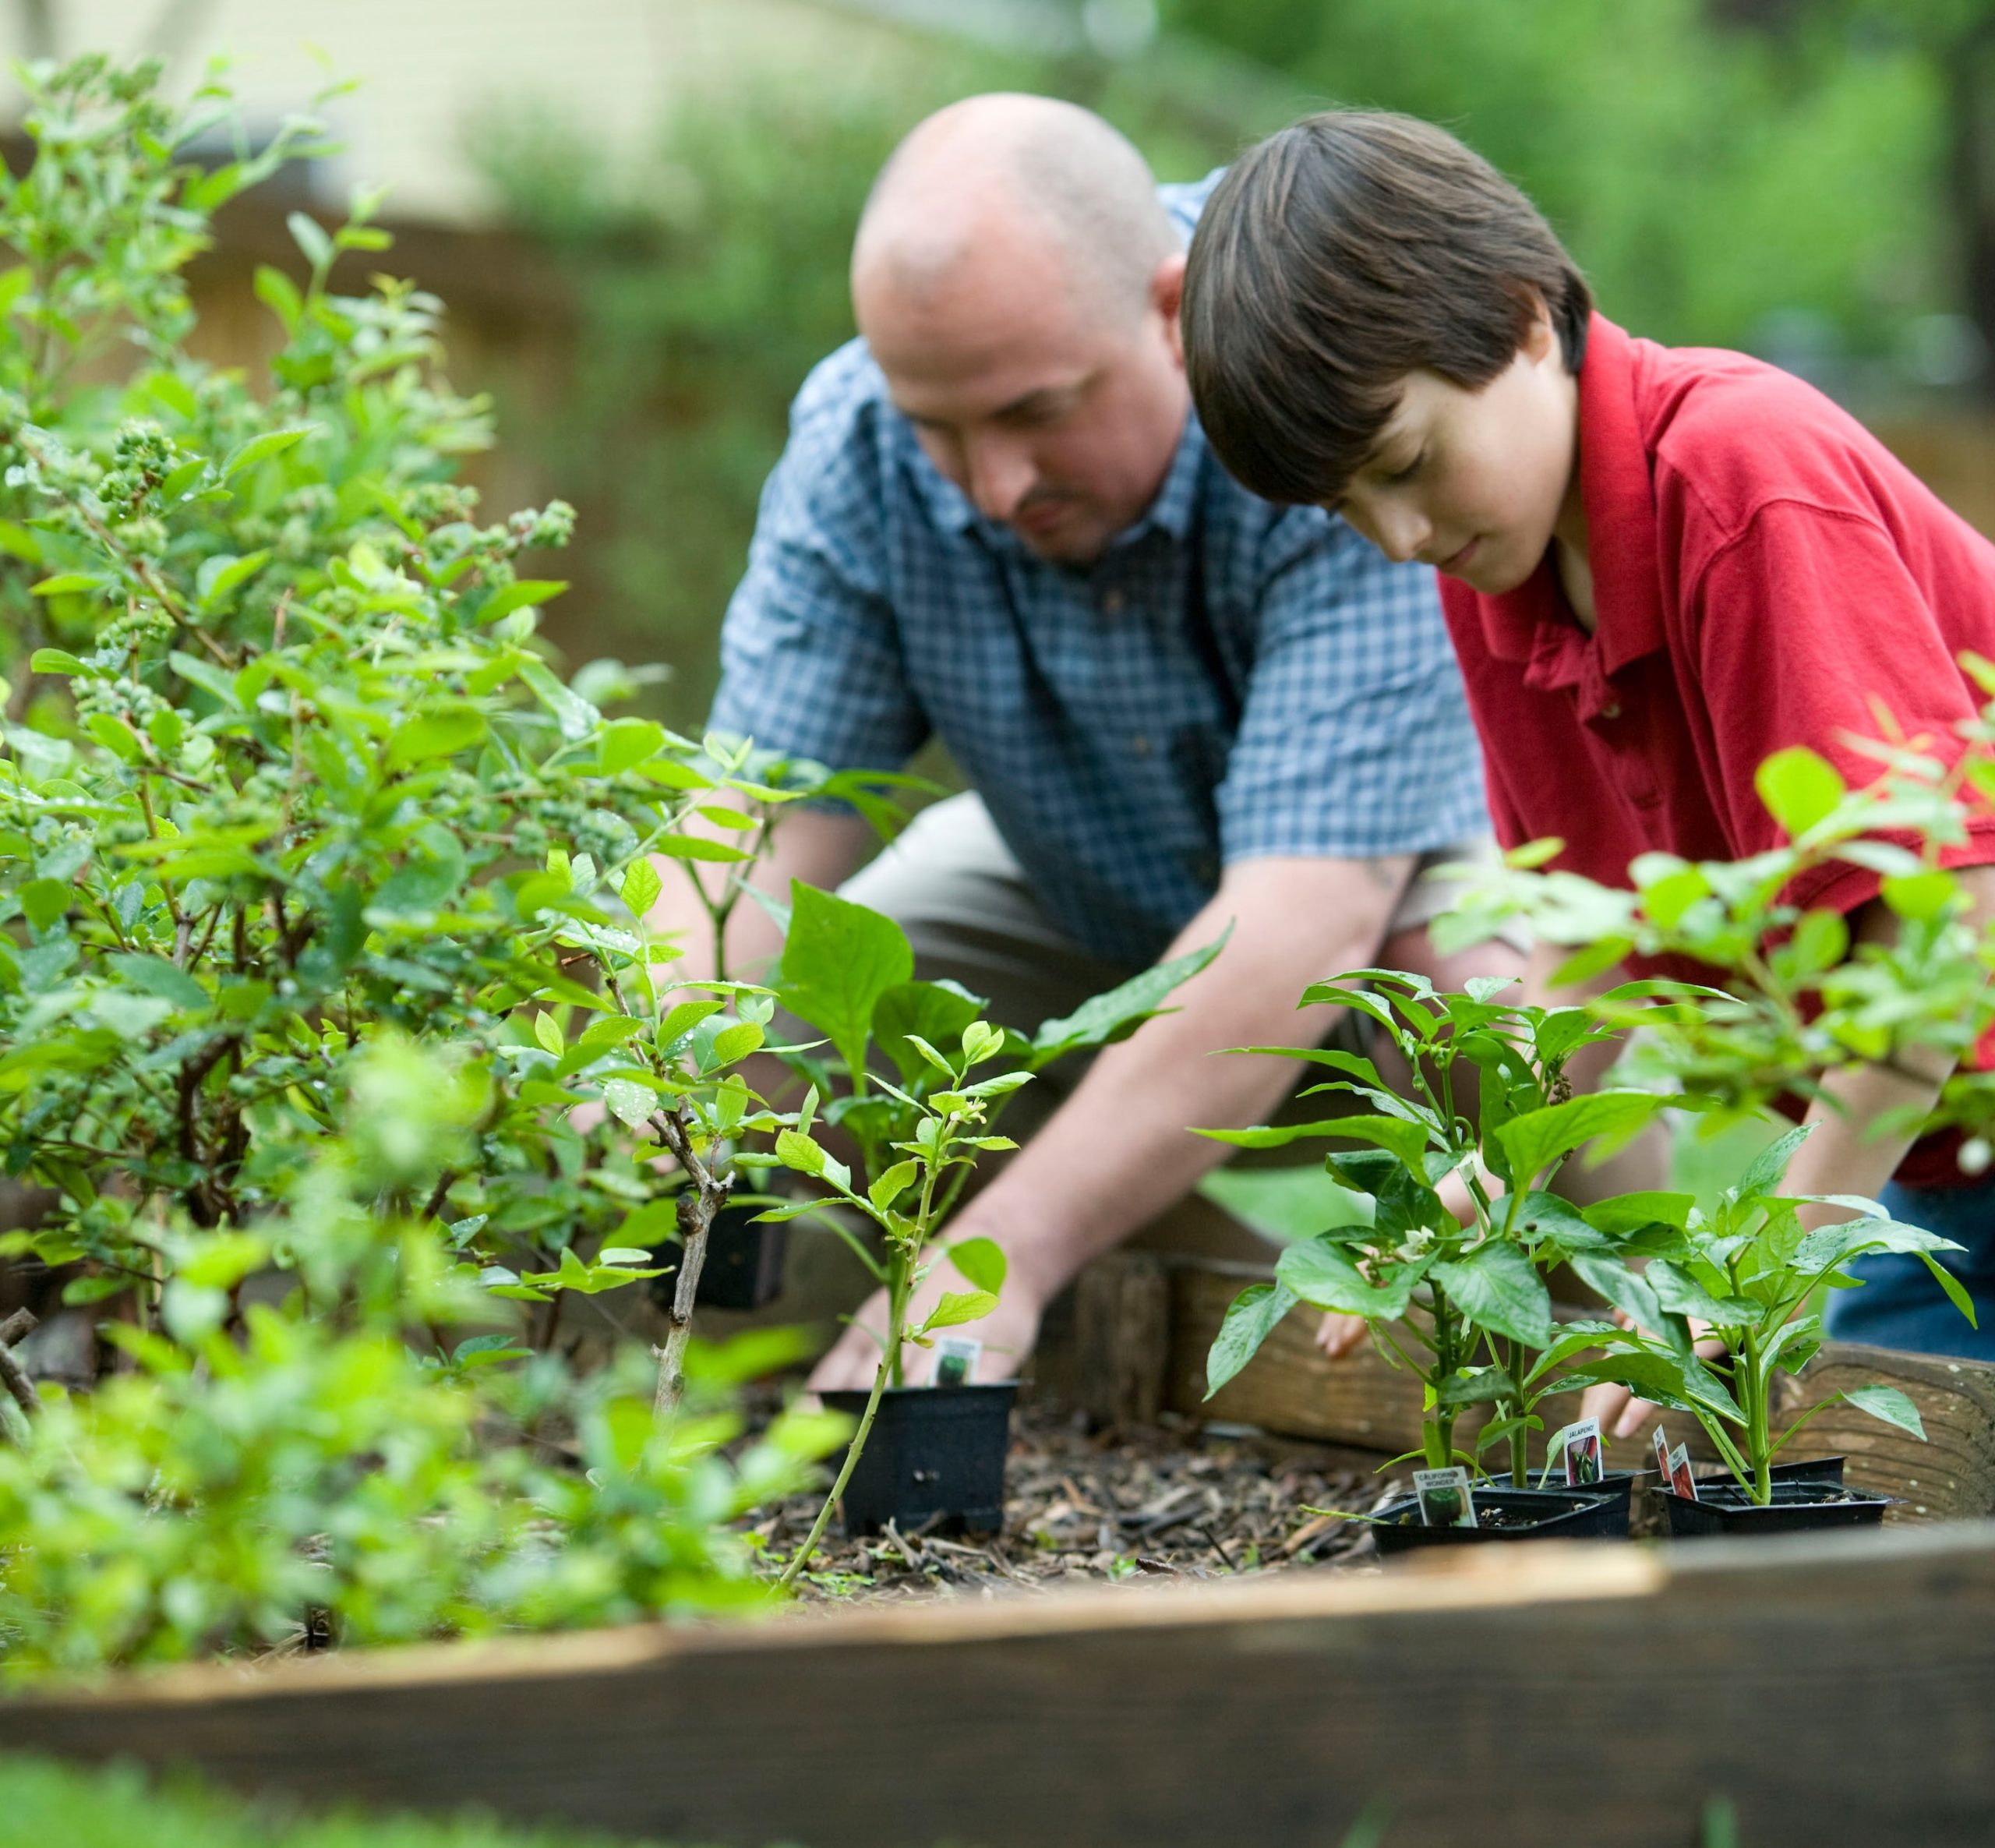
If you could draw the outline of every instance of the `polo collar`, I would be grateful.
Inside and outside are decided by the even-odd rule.
[[[1592,316],[1579,383],[1579,461],[1582,500],[1588,521],[1596,614],[1596,628],[1591,636],[1573,623],[1559,592],[1548,556],[1531,578],[1511,593],[1481,599],[1485,640],[1494,655],[1530,664],[1529,681],[1544,687],[1577,685],[1605,701],[1605,680],[1665,645],[1651,464],[1636,405],[1636,343],[1619,327],[1597,313]]]

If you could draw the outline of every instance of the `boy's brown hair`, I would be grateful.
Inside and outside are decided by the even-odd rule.
[[[1479,390],[1510,366],[1542,302],[1559,335],[1567,367],[1579,371],[1592,302],[1589,288],[1544,218],[1518,189],[1453,136],[1411,117],[1342,110],[1312,115],[1262,142],[1233,164],[1205,207],[1191,246],[1181,311],[1187,372],[1206,436],[1228,470],[1252,491],[1276,502],[1324,504],[1339,499],[1394,408],[1406,374],[1426,369],[1465,390]]]

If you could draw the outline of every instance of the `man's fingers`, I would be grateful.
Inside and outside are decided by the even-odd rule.
[[[1315,1336],[1317,1345],[1329,1359],[1340,1359],[1354,1351],[1365,1338],[1367,1325],[1363,1317],[1334,1312],[1326,1312],[1322,1319]]]

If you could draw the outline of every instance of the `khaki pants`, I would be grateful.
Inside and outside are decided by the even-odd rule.
[[[969,792],[931,806],[842,889],[843,896],[895,918],[909,936],[920,979],[950,979],[988,1000],[987,1017],[1029,1036],[1043,1020],[1069,1014],[1085,1000],[1139,973],[1138,967],[1103,961],[1075,946],[1042,912],[1025,874],[999,836],[980,797]],[[756,1321],[817,1320],[849,1309],[866,1295],[870,1282],[841,1240],[803,1224],[792,1238],[783,1295]],[[1126,1249],[1272,1263],[1279,1249],[1195,1193],[1144,1225],[1126,1242]],[[1084,1057],[1058,1061],[1009,1101],[1000,1128],[1023,1144],[1072,1094],[1088,1068]],[[1415,875],[1388,926],[1387,936],[1425,924],[1449,906],[1448,888]],[[1321,1146],[1301,1143],[1291,1149],[1242,1153],[1234,1159],[1280,1164],[1320,1162]],[[1348,1009],[1340,1013],[1330,1043],[1366,1051],[1369,1020]],[[1485,843],[1469,843],[1424,856],[1422,867],[1467,860],[1493,850]],[[1337,1113],[1335,1098],[1315,1098],[1281,1112],[1305,1121]],[[978,1179],[988,1180],[996,1159],[980,1164]],[[1312,1070],[1301,1083],[1315,1083],[1324,1075]]]

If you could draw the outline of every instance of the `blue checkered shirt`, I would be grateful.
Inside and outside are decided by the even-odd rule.
[[[1134,966],[1153,959],[1214,892],[1223,865],[1266,857],[1365,858],[1421,852],[1487,830],[1478,750],[1428,569],[1392,564],[1341,521],[1312,508],[1280,508],[1238,487],[1213,458],[1193,416],[1156,500],[1090,569],[1038,560],[1009,531],[990,523],[928,461],[862,341],[853,341],[814,369],[794,402],[789,444],[764,489],[747,571],[727,610],[711,728],[839,768],[898,769],[934,733],[973,786],[1054,920],[1092,954]],[[1212,181],[1161,191],[1187,233]]]

